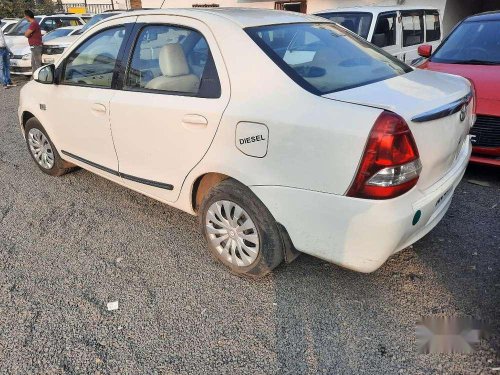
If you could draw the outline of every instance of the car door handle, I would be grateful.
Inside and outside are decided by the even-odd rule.
[[[185,115],[182,119],[182,123],[183,125],[194,126],[206,127],[208,124],[208,120],[203,116],[195,114],[187,114],[189,115]]]
[[[94,103],[91,107],[92,111],[102,113],[106,113],[107,111],[107,107],[105,105],[98,103]]]

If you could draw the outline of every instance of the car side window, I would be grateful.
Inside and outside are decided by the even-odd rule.
[[[49,32],[55,29],[56,28],[56,24],[54,19],[45,19],[40,26],[41,29],[47,32]]]
[[[425,14],[426,37],[426,42],[438,41],[441,37],[441,33],[439,13],[436,11],[426,11]]]
[[[121,26],[102,31],[94,35],[88,39],[72,52],[66,61],[62,80],[61,84],[67,84],[96,87],[111,88],[112,81],[118,54],[124,40],[125,32],[125,27]]]
[[[411,11],[407,12],[402,12],[402,18],[403,40],[403,47],[411,46],[424,43],[424,31],[423,12],[419,11]]]
[[[396,13],[386,13],[378,16],[377,22],[372,39],[372,43],[376,45],[381,48],[383,47],[392,46],[396,44]]]
[[[125,89],[132,90],[160,92],[183,95],[207,97],[220,97],[220,85],[212,56],[207,42],[201,33],[195,30],[177,26],[161,25],[152,25],[143,28],[137,40],[126,78]]]

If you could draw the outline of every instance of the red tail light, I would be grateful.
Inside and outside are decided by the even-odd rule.
[[[417,147],[410,129],[404,119],[392,112],[384,111],[377,119],[372,129],[356,176],[347,194],[347,196],[370,199],[387,199],[399,196],[410,190],[417,183],[421,169],[421,165]]]

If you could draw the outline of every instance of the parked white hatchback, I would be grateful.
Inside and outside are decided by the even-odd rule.
[[[71,35],[64,36],[48,41],[44,40],[43,47],[42,64],[52,64],[57,62],[62,55],[65,49],[71,45],[75,41],[79,38],[79,36],[89,29],[91,28],[104,19],[109,18],[122,12],[120,11],[115,11],[111,12],[107,12],[98,14],[93,16],[82,28],[77,31],[70,34]]]
[[[211,253],[234,272],[250,276],[263,276],[284,260],[290,261],[301,251],[358,271],[371,273],[383,264],[389,256],[421,238],[443,218],[472,153],[468,133],[474,119],[472,86],[464,78],[427,71],[414,70],[337,25],[321,18],[286,12],[229,8],[223,9],[154,10],[122,14],[99,23],[65,51],[59,63],[40,68],[21,92],[19,118],[31,155],[42,171],[57,177],[78,166],[199,217]]]

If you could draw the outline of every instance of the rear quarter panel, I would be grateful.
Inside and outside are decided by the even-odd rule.
[[[216,172],[228,175],[247,185],[275,186],[279,185],[343,195],[350,185],[358,166],[369,132],[381,110],[327,99],[311,94],[291,80],[250,38],[241,28],[230,28],[227,24],[228,29],[224,30],[222,26],[213,34],[225,37],[218,40],[229,75],[231,87],[231,98],[212,145],[204,158],[194,169],[188,178],[188,183],[206,172]],[[269,130],[269,142],[267,155],[262,158],[247,156],[237,149],[235,135],[236,125],[242,121],[266,124]]]

